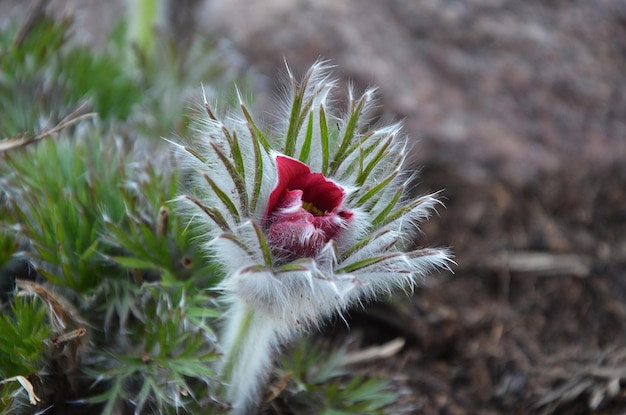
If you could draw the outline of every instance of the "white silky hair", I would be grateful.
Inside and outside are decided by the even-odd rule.
[[[272,360],[267,358],[272,355],[281,340],[277,335],[272,321],[266,320],[260,314],[255,314],[249,324],[249,337],[256,341],[242,342],[238,347],[238,354],[232,358],[237,359],[237,364],[233,371],[228,387],[227,398],[231,407],[230,415],[247,415],[256,405],[262,393],[260,379],[267,378]],[[239,301],[235,301],[230,308],[226,317],[228,322],[222,334],[224,346],[234,348],[237,341],[242,320],[246,319],[247,307]]]
[[[403,190],[410,186],[403,174],[406,157],[406,139],[401,135],[402,123],[372,128],[368,116],[375,104],[374,89],[369,89],[357,99],[351,86],[348,93],[349,113],[342,117],[334,111],[331,99],[337,83],[330,75],[328,62],[315,63],[299,85],[288,68],[288,81],[294,89],[306,83],[301,99],[309,105],[295,143],[294,154],[302,154],[307,133],[307,122],[311,119],[313,137],[321,136],[320,122],[323,113],[329,125],[338,125],[338,133],[329,144],[330,159],[337,155],[342,133],[349,128],[350,109],[362,106],[350,145],[359,144],[329,169],[326,178],[345,190],[345,197],[341,209],[353,213],[335,240],[329,241],[314,258],[300,258],[287,263],[278,252],[270,252],[263,234],[269,197],[278,182],[276,158],[284,149],[279,145],[268,149],[259,144],[259,132],[253,128],[244,102],[240,99],[241,111],[219,118],[209,113],[196,124],[195,140],[188,145],[175,144],[177,160],[189,183],[189,193],[176,199],[180,211],[190,218],[190,225],[199,226],[205,234],[204,248],[210,257],[221,264],[226,276],[217,287],[229,309],[225,316],[221,347],[224,355],[236,350],[237,365],[230,376],[227,395],[233,414],[248,414],[257,405],[261,392],[260,386],[268,375],[275,350],[302,332],[317,328],[327,317],[341,313],[354,304],[362,304],[399,288],[411,290],[428,273],[437,269],[449,269],[452,254],[446,249],[431,248],[405,251],[407,243],[439,203],[435,195],[427,195],[414,200],[406,197]],[[312,172],[323,172],[323,147],[320,140],[311,140],[307,163]],[[288,100],[272,137],[287,137],[293,102]],[[238,146],[242,171],[229,171],[236,163],[233,142]],[[242,338],[242,322],[252,312],[253,323]],[[231,203],[227,203],[215,188],[220,189]],[[256,196],[256,207],[249,206]],[[399,212],[394,216],[388,217],[389,212]]]

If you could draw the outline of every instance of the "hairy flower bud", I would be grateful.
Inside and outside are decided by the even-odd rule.
[[[341,186],[327,179],[320,173],[312,173],[304,163],[286,156],[278,155],[276,161],[278,183],[270,195],[265,216],[266,224],[266,235],[273,254],[283,262],[303,258],[315,258],[329,241],[334,240],[346,228],[353,215],[351,211],[343,206],[346,192]]]
[[[241,114],[220,120],[205,102],[207,116],[193,146],[178,146],[181,162],[192,182],[188,194],[178,198],[179,205],[188,212],[193,224],[201,226],[207,235],[206,251],[223,266],[226,275],[219,286],[223,299],[230,307],[221,343],[225,360],[219,370],[227,387],[226,398],[232,406],[232,414],[250,414],[258,402],[276,348],[302,331],[318,326],[327,316],[342,312],[348,307],[388,292],[395,287],[411,287],[430,270],[448,267],[451,256],[446,249],[406,249],[413,244],[406,243],[438,203],[433,194],[411,199],[405,194],[409,179],[402,174],[406,154],[399,124],[374,128],[366,116],[373,102],[371,89],[356,100],[350,90],[348,112],[343,116],[334,115],[328,99],[336,84],[328,75],[326,64],[316,63],[299,84],[290,73],[292,93],[282,130],[268,137],[255,122],[244,103],[240,102]]]

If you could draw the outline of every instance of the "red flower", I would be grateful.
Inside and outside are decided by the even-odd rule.
[[[280,155],[275,157],[278,176],[278,183],[270,195],[265,216],[266,236],[274,254],[279,258],[287,260],[316,256],[326,243],[335,238],[343,231],[354,214],[341,206],[346,193],[342,187],[325,178],[322,173],[311,173],[310,168],[296,159]]]

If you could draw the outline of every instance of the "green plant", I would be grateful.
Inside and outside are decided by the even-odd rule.
[[[222,336],[223,363],[218,371],[225,383],[225,396],[232,406],[231,415],[249,413],[258,407],[275,351],[305,331],[318,327],[326,318],[343,312],[351,306],[388,294],[396,287],[411,287],[429,271],[447,267],[452,258],[446,249],[412,247],[409,242],[419,223],[427,219],[437,203],[436,195],[409,198],[405,192],[410,179],[403,174],[406,146],[398,125],[373,127],[368,118],[374,100],[370,89],[357,99],[350,90],[347,114],[339,115],[331,108],[332,94],[336,86],[324,62],[316,62],[299,82],[290,74],[291,93],[281,130],[264,134],[242,100],[238,112],[220,118],[206,102],[206,116],[190,144],[175,144],[181,168],[190,179],[184,194],[175,199],[195,226],[205,234],[206,254],[223,267],[225,275],[217,288],[229,308]]]
[[[53,368],[51,376],[41,375],[42,382],[57,393],[63,392],[65,399],[83,399],[96,404],[106,397],[105,413],[112,413],[124,402],[134,401],[137,408],[185,402],[181,394],[177,402],[174,390],[195,396],[205,394],[215,356],[212,323],[218,315],[213,298],[208,290],[218,276],[217,268],[203,261],[190,248],[192,235],[184,230],[184,224],[168,210],[166,203],[176,192],[175,180],[167,170],[157,172],[149,160],[135,159],[127,153],[122,142],[92,126],[84,134],[50,140],[6,154],[2,170],[4,194],[12,222],[3,221],[3,234],[29,241],[30,250],[26,253],[47,285],[18,280],[18,294],[36,297],[47,306],[50,335],[47,348],[40,345],[49,357],[46,365]],[[52,339],[70,335],[78,331],[86,333],[68,341],[64,353],[59,354]],[[25,324],[42,315],[23,309],[16,323]],[[0,350],[11,348],[14,335],[0,338]],[[22,376],[39,370],[32,366],[23,369]],[[24,337],[34,343],[41,343],[42,337]],[[90,381],[82,384],[85,374]]]
[[[0,37],[0,107],[4,108],[0,115],[0,138],[17,136],[21,134],[34,135],[57,123],[83,102],[89,102],[91,109],[99,113],[104,120],[124,120],[129,116],[134,105],[142,99],[142,91],[132,77],[128,76],[125,68],[119,64],[117,55],[95,54],[88,47],[73,45],[70,41],[70,20],[56,21],[41,14],[32,26],[24,27],[21,32],[14,26],[4,31]]]
[[[396,400],[396,396],[391,389],[387,381],[366,376],[354,374],[341,363],[347,353],[345,346],[335,347],[331,352],[313,339],[306,339],[300,342],[281,359],[281,375],[290,380],[288,386],[283,394],[286,404],[297,414],[299,408],[305,412],[328,415],[351,414],[372,415],[385,413],[385,407]]]
[[[264,374],[257,371],[250,377],[244,405],[231,394],[243,361],[269,372],[277,344],[321,323],[321,318],[398,285],[409,284],[431,266],[445,266],[449,254],[442,250],[407,251],[403,246],[404,224],[412,229],[436,200],[429,196],[413,201],[404,198],[399,169],[403,158],[395,126],[370,131],[365,120],[371,92],[351,101],[346,117],[334,115],[326,103],[334,83],[318,63],[300,85],[292,76],[291,111],[286,115],[283,134],[265,130],[255,122],[248,107],[239,101],[240,116],[222,121],[207,104],[205,118],[192,122],[184,114],[184,98],[204,80],[225,80],[209,41],[195,42],[182,52],[163,32],[153,34],[163,47],[154,49],[132,46],[121,23],[105,49],[97,53],[72,42],[69,23],[38,16],[33,26],[21,31],[14,27],[0,33],[0,104],[7,109],[0,116],[0,247],[0,413],[36,413],[53,406],[57,414],[74,410],[78,404],[84,413],[203,413],[222,414],[253,410],[262,391],[257,387]],[[352,374],[341,364],[342,348],[332,353],[307,339],[276,367],[276,373],[294,373],[281,399],[313,405],[323,414],[380,414],[393,398],[386,382]],[[317,217],[318,229],[326,233],[321,243],[285,243],[282,225],[293,225],[280,213],[293,190],[316,194],[299,205],[298,215]],[[207,132],[194,147],[178,146],[189,162],[176,170],[163,135],[185,135],[193,131]],[[242,286],[260,283],[237,321]],[[181,201],[191,207],[192,215],[180,214]],[[310,181],[297,184],[293,168]],[[250,356],[245,352],[256,348],[261,352]],[[29,272],[15,272],[15,263]],[[292,318],[276,322],[291,311]],[[314,294],[301,301],[298,294]],[[235,327],[226,335],[223,326]],[[127,59],[132,50],[137,59]]]

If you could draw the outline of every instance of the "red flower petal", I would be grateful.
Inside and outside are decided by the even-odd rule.
[[[331,212],[339,206],[343,200],[345,193],[341,187],[326,179],[322,173],[311,173],[310,168],[305,164],[295,159],[285,156],[279,155],[275,157],[278,176],[278,181],[276,186],[270,195],[267,208],[265,214],[265,218],[268,218],[274,210],[277,204],[284,195],[286,191],[299,189],[303,191],[302,201],[311,203],[322,212]]]
[[[301,175],[305,175],[310,174],[310,170],[308,166],[294,159],[284,156],[276,156],[276,162],[278,181],[269,198],[267,208],[265,214],[266,219],[273,211],[276,205],[284,194],[286,190],[288,190],[289,183],[295,178]]]
[[[278,180],[276,186],[270,195],[265,215],[265,231],[273,253],[280,260],[287,261],[305,257],[312,257],[318,254],[325,244],[337,237],[341,230],[347,228],[347,222],[354,216],[351,211],[341,208],[345,193],[342,187],[325,178],[322,173],[311,173],[310,167],[288,156],[276,156],[276,163]]]
[[[334,211],[342,202],[345,194],[343,189],[334,183],[328,180],[320,173],[314,173],[304,176],[297,177],[289,184],[294,188],[303,190],[303,201],[311,203],[321,211],[325,213]]]

